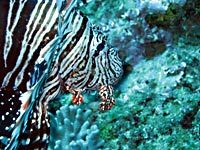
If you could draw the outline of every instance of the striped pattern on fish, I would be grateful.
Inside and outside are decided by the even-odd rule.
[[[34,134],[26,134],[28,135],[34,135],[33,138],[37,139],[37,134],[41,139],[34,141],[38,148],[40,144],[44,146],[41,147],[45,147],[47,142],[41,142],[43,137],[48,137],[49,130],[47,118],[47,114],[44,109],[38,98],[38,95],[32,96],[36,100],[33,102],[27,98],[21,102],[22,93],[27,93],[23,96],[30,96],[31,93],[26,91],[31,90],[31,84],[35,84],[40,77],[36,78],[35,83],[31,83],[31,74],[34,69],[34,65],[39,56],[41,50],[48,49],[56,35],[57,31],[58,14],[56,2],[55,0],[50,2],[41,0],[36,1],[30,0],[0,0],[0,6],[3,14],[0,16],[1,20],[0,29],[4,36],[0,36],[0,47],[1,51],[0,56],[0,67],[3,69],[0,73],[0,82],[1,86],[0,95],[0,113],[1,119],[0,127],[1,125],[0,136],[0,149],[4,148],[7,149],[20,149],[20,144],[22,149],[26,149],[23,144],[27,145],[31,136],[28,138],[22,134],[26,132],[21,131],[15,132],[19,129],[20,125],[16,126],[16,120],[20,124],[24,123],[24,129],[27,131],[34,131]],[[30,122],[34,122],[34,117],[38,119],[35,123],[39,125],[42,121],[45,123],[44,130],[34,129],[35,125],[30,125]],[[24,120],[21,118],[25,112],[30,119]],[[11,138],[11,133],[16,138],[20,132],[20,140]],[[41,70],[40,76],[46,71],[39,69]],[[32,114],[28,113],[27,108],[29,108]],[[30,107],[31,102],[34,106]],[[40,114],[43,116],[36,116]]]
[[[112,85],[115,84],[122,74],[122,64],[118,56],[116,51],[107,44],[105,36],[98,28],[94,27],[82,13],[78,10],[78,6],[82,4],[75,0],[14,0],[6,1],[0,1],[0,9],[6,12],[4,16],[0,15],[0,19],[4,20],[0,25],[0,30],[5,36],[0,37],[0,65],[3,69],[0,73],[0,82],[1,86],[0,93],[0,113],[1,119],[0,127],[4,129],[0,131],[0,149],[3,148],[10,150],[15,149],[47,149],[49,134],[49,122],[47,110],[49,101],[53,99],[62,92],[68,92],[72,93],[72,102],[78,105],[83,101],[83,97],[80,92],[98,89],[100,97],[102,101],[99,106],[102,111],[111,109],[115,102],[113,96],[113,90]],[[86,4],[85,0],[79,1]]]
[[[72,100],[77,105],[83,101],[83,97],[81,94],[82,91],[93,90],[97,89],[104,93],[104,94],[108,95],[106,100],[101,94],[100,97],[103,101],[100,105],[100,108],[104,111],[111,108],[114,103],[112,88],[110,85],[113,85],[120,77],[122,73],[122,64],[118,56],[117,51],[112,48],[107,44],[105,35],[96,27],[92,25],[84,15],[79,11],[75,10],[76,1],[73,1],[65,14],[62,15],[62,22],[63,24],[59,31],[63,34],[59,47],[58,52],[58,56],[54,64],[54,67],[59,69],[59,75],[61,79],[64,83],[67,88],[73,95]]]
[[[56,10],[56,2],[53,0],[51,4],[49,1],[38,0],[36,4],[35,4],[29,0],[22,0],[14,1],[16,0],[11,0],[8,2],[3,1],[2,3],[9,3],[9,8],[7,12],[8,14],[6,24],[5,23],[6,29],[6,36],[3,44],[2,42],[0,48],[4,50],[1,57],[3,57],[4,62],[2,64],[5,71],[1,75],[2,82],[1,85],[3,88],[9,86],[14,88],[23,87],[22,91],[27,90],[25,86],[29,78],[27,72],[31,72],[30,68],[34,65],[35,61],[39,55],[40,50],[55,36],[56,32],[56,25],[58,16],[58,12]],[[28,11],[28,13],[24,12]]]

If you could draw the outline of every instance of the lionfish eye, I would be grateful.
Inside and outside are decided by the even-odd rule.
[[[104,45],[105,44],[102,43],[98,44],[97,49],[99,51],[103,50],[104,49]]]

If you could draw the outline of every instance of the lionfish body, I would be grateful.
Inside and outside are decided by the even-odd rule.
[[[0,2],[0,8],[2,12],[0,16],[0,31],[3,36],[0,36],[0,66],[1,70],[0,75],[0,82],[1,86],[0,91],[0,149],[6,149],[10,150],[15,149],[46,149],[49,141],[49,121],[47,112],[48,102],[64,91],[68,91],[72,93],[73,97],[73,103],[78,104],[83,100],[81,93],[83,91],[98,89],[102,101],[99,107],[103,110],[109,110],[115,102],[112,96],[112,86],[118,79],[122,72],[122,64],[117,55],[116,51],[108,46],[104,34],[98,29],[92,26],[88,19],[78,9],[79,3],[75,0],[69,2],[64,0],[45,0],[9,0],[4,0]]]

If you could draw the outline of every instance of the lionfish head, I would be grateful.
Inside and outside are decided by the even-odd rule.
[[[91,81],[88,85],[88,87],[93,87],[95,82],[99,84],[96,84],[96,88],[98,88],[103,85],[112,85],[116,83],[118,81],[122,74],[122,63],[118,55],[118,51],[107,44],[107,38],[104,34],[104,33],[99,30],[95,28],[94,30],[93,28],[93,40],[92,38],[90,49],[92,69],[91,74]]]

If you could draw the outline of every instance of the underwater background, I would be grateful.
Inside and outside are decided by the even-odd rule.
[[[111,110],[102,113],[98,108],[98,93],[93,92],[89,93],[84,93],[84,103],[79,106],[74,106],[71,102],[71,94],[62,95],[50,103],[51,134],[50,139],[49,150],[60,150],[64,149],[77,150],[132,150],[137,149],[141,150],[145,149],[150,150],[200,150],[200,0],[103,0],[93,0],[88,4],[81,7],[83,13],[92,20],[92,22],[101,27],[107,33],[110,44],[114,46],[119,51],[123,64],[124,73],[119,82],[115,87],[115,99],[116,103]]]

